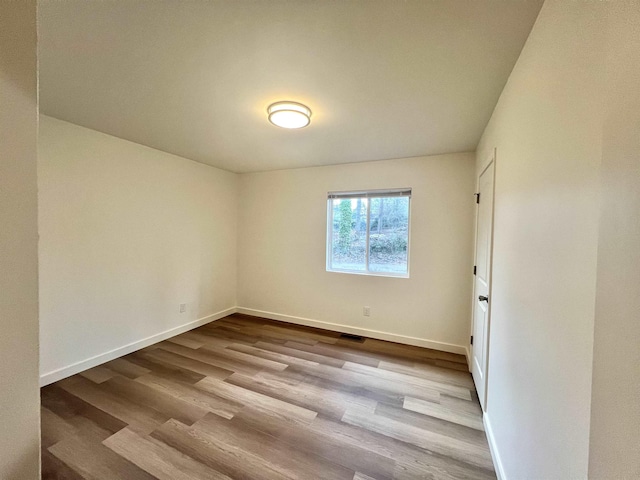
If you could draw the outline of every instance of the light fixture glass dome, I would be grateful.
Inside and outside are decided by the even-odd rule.
[[[310,124],[311,111],[309,108],[302,104],[290,101],[281,101],[272,104],[267,108],[269,121],[273,124],[280,127],[290,129],[296,129],[305,127]]]

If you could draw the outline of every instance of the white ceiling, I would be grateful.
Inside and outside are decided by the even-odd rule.
[[[40,81],[40,106],[42,113],[230,171],[243,172],[333,164],[474,150],[539,11],[542,0],[300,0],[296,1],[200,0],[41,0],[39,9]],[[294,100],[308,105],[313,111],[311,126],[294,131],[280,129],[267,122],[266,107],[277,100]]]

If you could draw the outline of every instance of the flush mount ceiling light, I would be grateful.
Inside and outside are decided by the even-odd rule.
[[[305,127],[309,125],[312,112],[307,106],[296,102],[288,101],[282,101],[271,104],[267,109],[269,121],[276,126],[289,129],[296,129]]]

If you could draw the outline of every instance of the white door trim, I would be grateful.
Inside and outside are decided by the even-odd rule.
[[[493,177],[492,182],[493,188],[491,193],[492,197],[492,201],[490,214],[491,222],[490,234],[489,265],[489,272],[488,293],[489,299],[487,311],[486,348],[484,358],[484,380],[483,397],[480,401],[484,411],[487,411],[489,365],[490,349],[490,341],[491,319],[493,299],[492,291],[493,277],[494,226],[495,222],[495,201],[496,179],[496,166],[497,148],[493,148],[488,159],[483,165],[476,177],[476,191],[480,192],[480,178],[493,163]],[[474,329],[474,317],[475,303],[477,299],[475,275],[473,281],[473,289],[471,315],[471,328],[470,335],[473,335]],[[479,208],[476,206],[476,223],[474,243],[474,265],[477,265],[477,252],[478,230]],[[477,345],[470,345],[470,360],[473,360],[473,348],[479,346]],[[470,370],[472,370],[472,366],[470,362]]]

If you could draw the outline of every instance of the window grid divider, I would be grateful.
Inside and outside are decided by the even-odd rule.
[[[365,264],[367,274],[370,272],[369,265],[369,257],[370,235],[370,219],[371,203],[370,199],[367,199],[367,213],[365,233],[366,243],[366,262]]]

